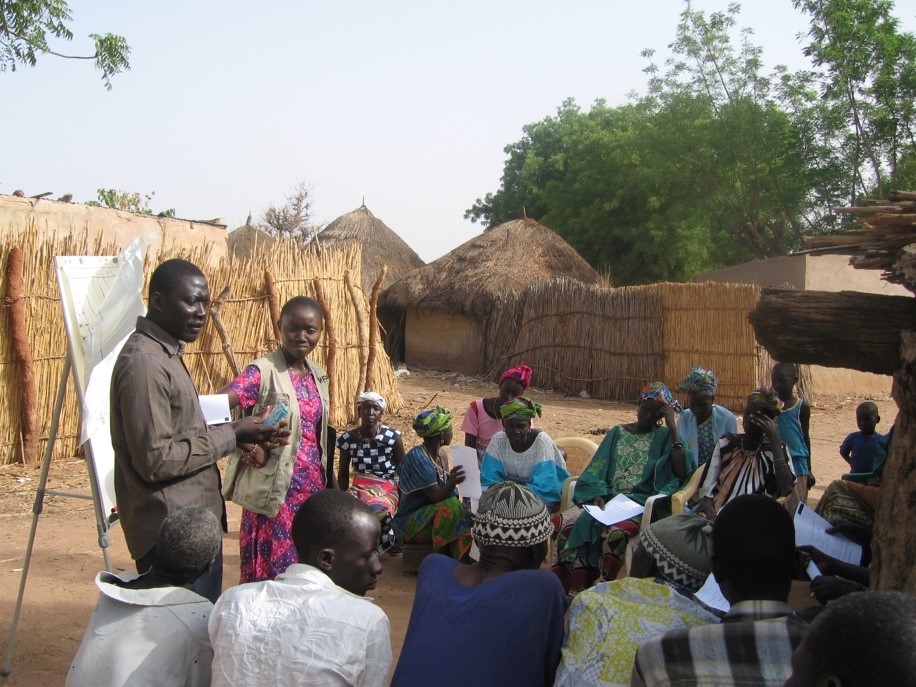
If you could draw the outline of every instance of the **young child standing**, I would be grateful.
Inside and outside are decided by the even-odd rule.
[[[851,433],[846,437],[839,449],[840,455],[850,464],[852,473],[869,473],[873,471],[879,443],[883,436],[875,431],[876,427],[880,420],[878,408],[874,402],[863,402],[856,408],[856,420],[859,431]]]
[[[782,412],[777,418],[781,438],[787,445],[794,466],[798,496],[802,503],[806,502],[809,486],[813,486],[814,482],[811,464],[810,417],[810,405],[795,394],[798,377],[797,367],[791,363],[777,363],[773,368],[771,374],[771,384],[783,405]]]

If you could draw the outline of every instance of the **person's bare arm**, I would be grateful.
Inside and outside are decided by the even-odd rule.
[[[803,434],[804,442],[809,452],[808,459],[809,472],[813,472],[812,449],[810,434],[810,428],[811,410],[810,405],[806,402],[802,400],[802,405],[799,411],[799,419]]]
[[[338,488],[343,491],[349,490],[349,474],[351,462],[351,459],[348,453],[341,447],[338,452],[339,460],[337,482]]]
[[[773,461],[777,491],[777,496],[782,497],[791,493],[794,487],[794,478],[787,462],[787,455],[783,447],[777,424],[775,420],[763,414],[750,415],[750,422],[760,428],[763,433],[773,457]]]
[[[672,445],[671,459],[672,463],[672,470],[677,477],[683,479],[687,476],[686,461],[686,456],[684,446],[680,440],[675,419],[674,409],[670,406],[663,406],[661,410],[661,414],[669,431],[669,435]]]
[[[398,436],[395,441],[392,456],[392,460],[397,467],[401,462],[405,456],[405,451],[402,438],[401,436]]]

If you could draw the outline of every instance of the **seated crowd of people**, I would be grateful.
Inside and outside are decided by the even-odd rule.
[[[868,591],[873,514],[893,432],[880,436],[874,403],[857,408],[858,429],[839,449],[854,471],[828,486],[815,511],[834,522],[833,531],[863,543],[859,564],[839,561],[812,547],[797,548],[792,515],[812,484],[809,406],[796,395],[796,366],[776,364],[771,385],[747,396],[741,420],[715,402],[718,380],[711,371],[696,367],[679,384],[688,397],[686,411],[663,382],[648,382],[640,394],[634,420],[610,428],[581,474],[569,475],[565,454],[536,423],[542,406],[526,396],[533,370],[521,364],[500,375],[498,396],[472,402],[461,425],[467,446],[476,450],[483,493],[475,508],[457,492],[466,470],[449,462],[453,414],[441,406],[424,409],[411,423],[418,440],[408,451],[401,431],[383,424],[387,400],[371,390],[357,396],[358,425],[338,436],[328,424],[328,375],[308,357],[322,335],[323,311],[312,298],[293,297],[279,313],[280,348],[254,361],[221,390],[246,416],[219,429],[205,428],[199,410],[177,407],[189,395],[181,343],[194,340],[200,330],[206,281],[191,263],[168,261],[155,271],[150,284],[150,308],[120,355],[112,381],[112,438],[115,451],[115,479],[125,536],[139,574],[98,574],[99,599],[68,676],[67,685],[389,685],[404,687],[432,685],[608,686],[612,685],[911,685],[916,667],[916,598],[900,593]],[[392,667],[391,626],[385,612],[364,595],[377,585],[384,556],[397,556],[406,545],[428,549],[418,574],[410,619],[397,665]],[[243,507],[239,534],[240,584],[222,592],[222,540],[226,513],[207,491],[221,484],[215,462],[234,444],[221,494]],[[792,581],[803,577],[809,559],[821,573],[811,583],[811,592],[823,605],[799,615],[787,605]],[[606,524],[585,506],[601,509],[621,494],[639,507],[652,500],[652,514]],[[679,513],[671,509],[688,482],[698,485]],[[166,409],[141,407],[163,391]],[[700,590],[717,589],[719,604]],[[136,423],[152,417],[152,431]]]

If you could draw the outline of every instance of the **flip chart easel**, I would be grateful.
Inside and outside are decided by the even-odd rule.
[[[33,508],[33,516],[4,663],[0,671],[2,678],[10,675],[14,645],[39,519],[46,495],[91,500],[94,506],[99,546],[102,551],[105,569],[110,571],[108,530],[117,519],[113,477],[114,460],[109,431],[109,389],[112,369],[121,347],[134,328],[137,316],[145,313],[141,297],[145,243],[138,238],[117,257],[55,257],[55,264],[68,342],[68,348],[60,378]],[[48,490],[46,486],[68,380],[71,372],[81,411],[82,427],[81,442],[86,444],[86,463],[90,479],[90,495]]]

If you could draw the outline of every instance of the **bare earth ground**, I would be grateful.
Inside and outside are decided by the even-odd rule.
[[[39,523],[12,665],[13,673],[4,682],[12,686],[62,685],[98,594],[92,578],[104,565],[97,541],[90,502],[48,496]],[[40,467],[0,466],[0,640],[5,653],[22,569]],[[463,444],[463,434],[457,428],[471,399],[496,394],[496,385],[453,373],[416,371],[400,385],[407,406],[400,413],[387,417],[385,422],[403,431],[407,448],[415,444],[409,421],[419,410],[440,403],[456,415],[455,443]],[[537,424],[555,438],[581,435],[599,442],[601,438],[588,432],[634,419],[634,406],[568,396],[533,389],[530,395],[544,405],[544,416]],[[854,410],[857,400],[846,399],[814,405],[811,428],[815,469],[819,481],[808,501],[813,505],[827,484],[847,470],[836,450],[847,433],[855,430]],[[416,578],[402,575],[400,559],[384,558],[385,571],[373,597],[391,619],[393,648],[397,659],[407,626]],[[48,488],[88,494],[88,480],[82,460],[58,461],[52,466]],[[225,586],[231,586],[238,578],[237,538],[240,508],[228,503],[230,531],[225,543]],[[111,531],[110,556],[115,570],[134,570],[119,528]],[[887,431],[897,412],[892,399],[877,399],[882,418],[878,431]],[[804,583],[798,583],[792,598],[800,605],[807,605]]]

